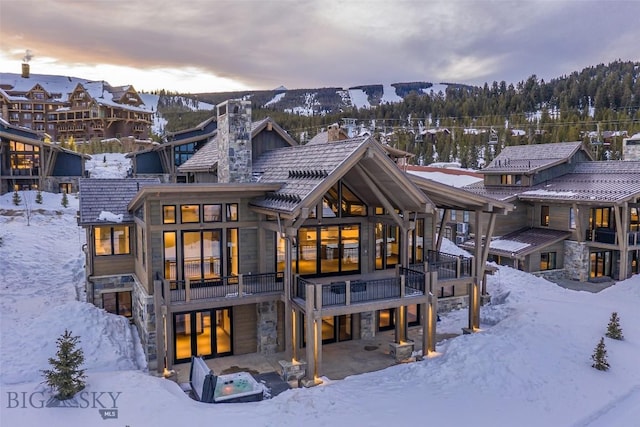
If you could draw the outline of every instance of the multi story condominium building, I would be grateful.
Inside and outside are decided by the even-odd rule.
[[[30,74],[28,64],[23,64],[23,74],[0,73],[0,117],[12,125],[24,127],[46,135],[53,141],[88,141],[94,139],[102,139],[128,137],[144,140],[149,138],[153,112],[146,106],[133,86],[122,86],[114,87],[103,81],[90,81],[71,77]]]

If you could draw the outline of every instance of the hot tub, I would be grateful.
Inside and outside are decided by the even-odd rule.
[[[261,401],[263,398],[263,386],[259,383],[247,372],[238,372],[238,373],[219,375],[217,378],[214,394],[214,403],[250,402]]]

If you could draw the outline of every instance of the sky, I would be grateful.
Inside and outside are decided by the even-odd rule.
[[[640,274],[597,293],[569,290],[529,274],[501,265],[486,283],[493,302],[481,308],[481,332],[465,336],[460,333],[467,322],[467,309],[441,314],[437,327],[439,333],[457,333],[456,337],[439,342],[435,353],[422,361],[395,365],[383,370],[335,380],[323,377],[323,384],[313,388],[295,388],[257,403],[207,404],[191,400],[184,391],[189,386],[149,374],[136,331],[126,318],[111,314],[84,301],[84,231],[76,225],[77,197],[70,194],[68,208],[61,207],[61,194],[43,193],[43,204],[34,204],[35,192],[20,192],[22,204],[14,206],[11,193],[0,196],[0,267],[0,425],[66,427],[114,425],[174,427],[180,425],[229,425],[283,427],[365,426],[414,425],[498,427],[586,427],[637,426],[640,419],[640,371],[637,364],[640,347]],[[48,359],[56,354],[55,340],[67,329],[77,336],[85,356],[87,386],[76,407],[42,407],[53,393],[42,382],[40,370],[49,368]],[[96,154],[86,167],[94,178],[124,177],[130,161],[121,154]],[[602,336],[605,341],[609,371],[592,369],[591,355]],[[619,341],[605,337],[610,314],[617,311],[624,339]],[[117,409],[117,420],[103,418],[100,409]]]
[[[514,84],[532,75],[547,80],[590,66],[619,60],[640,61],[640,28],[635,20],[640,14],[640,2],[636,0],[447,0],[443,1],[419,0],[190,0],[183,2],[171,0],[0,0],[0,71],[19,73],[21,62],[29,49],[32,73],[62,75],[107,81],[113,85],[131,84],[139,91],[162,89],[191,93],[273,89],[281,85],[291,89],[330,87],[348,88],[356,85],[419,81],[476,84],[503,80]]]

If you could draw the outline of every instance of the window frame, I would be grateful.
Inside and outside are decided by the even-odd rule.
[[[104,226],[95,226],[93,234],[94,256],[98,257],[105,256],[132,255],[131,228],[131,226],[127,225],[106,225]],[[97,237],[98,238],[96,231],[99,229],[106,229],[109,228],[109,234],[108,238],[109,246],[109,250],[104,253],[98,253]],[[116,252],[115,248],[118,247],[116,237],[115,229],[119,229],[122,228],[127,239],[127,245],[126,252]],[[104,238],[100,241],[107,241],[107,238]]]

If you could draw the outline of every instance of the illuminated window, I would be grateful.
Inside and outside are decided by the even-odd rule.
[[[196,223],[200,222],[199,205],[181,205],[181,223]]]
[[[540,270],[542,271],[547,270],[551,270],[556,269],[556,252],[549,252],[547,253],[541,253],[540,264]]]
[[[543,205],[541,207],[541,226],[549,226],[550,220],[549,210],[549,206]]]
[[[96,227],[94,231],[95,237],[94,241],[95,245],[95,252],[96,256],[130,254],[129,226],[104,226],[102,227]]]
[[[175,224],[176,222],[176,207],[174,206],[163,206],[163,223],[166,224]]]

